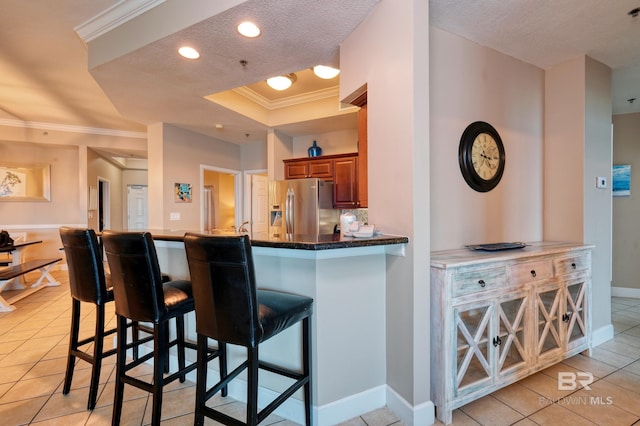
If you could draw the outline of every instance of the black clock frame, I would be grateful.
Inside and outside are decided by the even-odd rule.
[[[505,163],[505,152],[502,140],[496,129],[488,123],[482,121],[478,121],[470,124],[463,133],[460,140],[458,157],[461,172],[468,185],[473,189],[479,192],[488,192],[497,186],[500,181],[504,171]],[[499,152],[499,162],[496,174],[491,179],[486,180],[479,176],[473,166],[472,157],[472,150],[473,144],[477,136],[482,133],[490,134],[496,142]]]

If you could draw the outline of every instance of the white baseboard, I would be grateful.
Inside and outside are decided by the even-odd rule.
[[[387,385],[384,385],[344,398],[319,407],[315,406],[311,407],[313,411],[314,426],[330,426],[347,421],[361,415],[386,406]],[[304,411],[304,405],[302,400],[293,397],[288,399],[274,411],[274,414],[296,423],[305,424]],[[239,402],[246,403],[247,382],[242,377],[238,377],[231,381],[228,387],[228,396]],[[260,386],[258,393],[258,405],[261,409],[277,397],[278,393],[264,387]],[[217,370],[209,367],[207,380],[209,385],[214,383],[220,378]],[[173,372],[177,366],[177,357],[172,353],[169,360]],[[196,370],[187,374],[187,380],[196,383]],[[140,353],[148,353],[151,349],[143,346]],[[432,423],[413,423],[421,426],[433,424]],[[152,363],[151,359],[148,363]]]
[[[640,299],[640,288],[613,287],[611,287],[611,295],[615,297],[620,297],[635,298]]]
[[[413,426],[425,426],[435,424],[435,406],[432,400],[414,407],[409,404],[406,400],[391,388],[387,386],[387,407],[398,416],[404,425]]]
[[[329,426],[344,422],[371,411],[381,408],[385,406],[386,390],[387,385],[382,385],[357,394],[317,407],[316,416],[316,426]]]
[[[592,332],[591,344],[592,348],[597,346],[613,338],[615,334],[613,324],[609,324],[594,330]]]

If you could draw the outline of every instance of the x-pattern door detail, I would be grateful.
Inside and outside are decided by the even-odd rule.
[[[499,320],[499,336],[501,341],[498,347],[499,355],[497,371],[501,372],[504,369],[520,363],[526,361],[526,352],[524,346],[524,320],[527,309],[527,298],[522,297],[497,304]]]
[[[561,340],[559,330],[560,323],[558,319],[560,300],[560,293],[559,289],[554,289],[549,291],[543,292],[537,294],[538,315],[537,314],[538,328],[538,337],[537,356],[549,350],[561,347]]]
[[[567,341],[568,343],[587,334],[586,324],[584,320],[585,304],[585,283],[577,283],[579,284],[568,285],[566,293],[567,313],[566,322],[568,322],[567,329]]]
[[[490,321],[493,309],[491,305],[487,305],[480,308],[472,309],[465,311],[456,311],[456,319],[458,334],[458,349],[459,353],[457,371],[457,385],[458,389],[472,383],[491,377],[491,366],[489,362],[490,352],[488,345],[490,334]]]

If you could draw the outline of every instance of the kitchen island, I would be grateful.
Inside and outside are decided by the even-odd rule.
[[[258,287],[300,294],[314,298],[314,313],[312,319],[312,368],[314,420],[316,425],[332,425],[384,406],[386,402],[386,275],[397,256],[402,256],[409,238],[403,236],[379,235],[369,238],[342,237],[338,235],[298,236],[281,239],[270,239],[265,235],[254,235],[251,240]],[[190,278],[183,243],[184,231],[150,231],[154,237],[161,269],[175,278]],[[260,359],[300,368],[301,330],[297,324],[261,346]],[[303,424],[302,397],[300,393],[287,401],[275,414]],[[286,388],[284,380],[265,373],[261,377],[260,402],[273,399],[273,391]],[[230,370],[245,359],[245,349],[230,347]],[[230,387],[230,396],[241,401],[245,400],[246,389],[242,383]],[[195,318],[191,314],[186,320],[190,338],[195,339]],[[211,371],[211,380],[217,380],[218,371]]]

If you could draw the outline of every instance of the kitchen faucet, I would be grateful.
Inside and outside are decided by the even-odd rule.
[[[244,221],[240,226],[238,230],[238,233],[249,233],[248,229],[244,227],[246,226],[244,225],[249,225],[250,222],[248,221]]]

